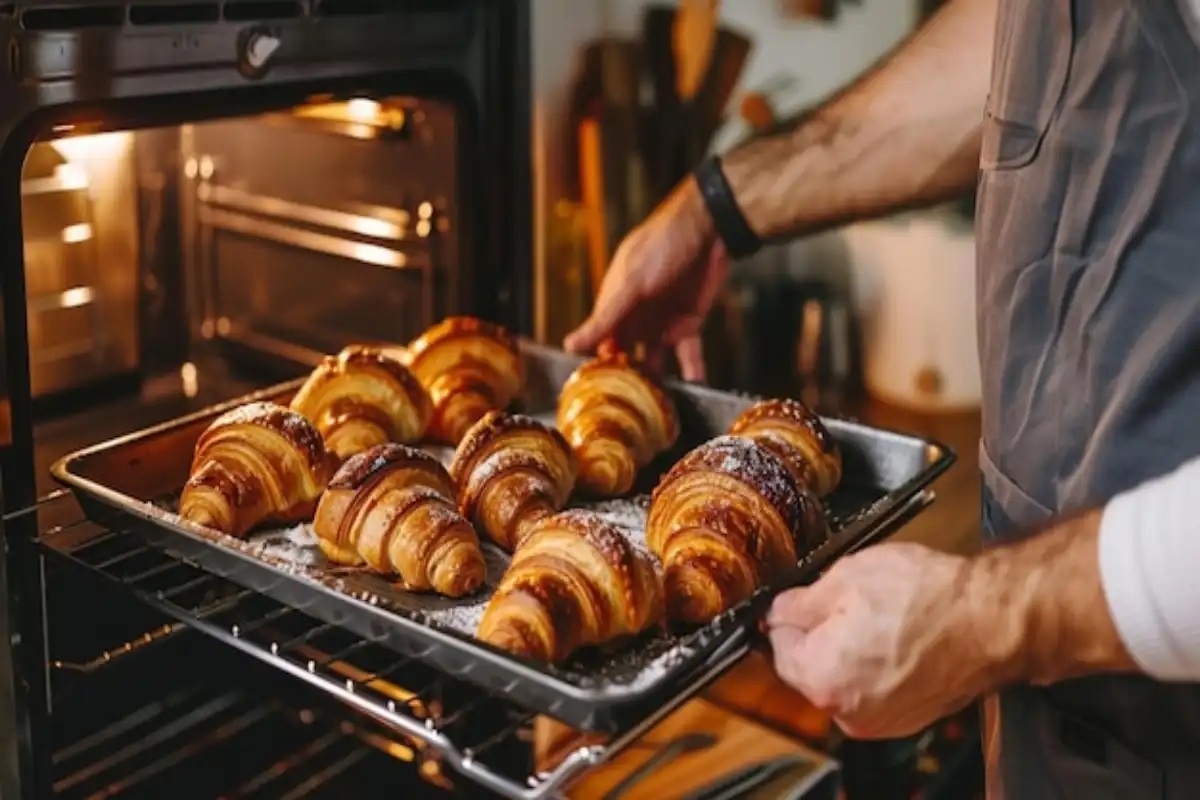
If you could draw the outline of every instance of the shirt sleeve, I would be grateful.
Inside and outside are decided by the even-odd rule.
[[[1200,457],[1167,474],[1112,499],[1102,514],[1099,535],[1100,574],[1107,603],[1118,632],[1134,661],[1150,676],[1163,681],[1200,681],[1200,515],[1197,511],[1200,494]]]

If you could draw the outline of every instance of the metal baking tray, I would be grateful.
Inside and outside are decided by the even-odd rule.
[[[684,690],[733,641],[749,638],[765,600],[786,586],[765,587],[753,598],[701,628],[647,634],[612,652],[589,652],[560,667],[515,658],[474,639],[472,625],[505,566],[504,555],[488,547],[488,586],[480,596],[458,600],[406,592],[367,572],[326,565],[302,527],[262,533],[242,542],[182,520],[170,509],[187,478],[196,438],[219,414],[254,399],[287,402],[303,381],[297,380],[70,454],[51,467],[55,478],[73,490],[86,514],[97,523],[138,536],[206,570],[400,652],[421,659],[447,673],[583,730],[613,733],[631,726]],[[825,420],[844,453],[844,479],[828,503],[835,533],[825,545],[807,556],[785,582],[789,586],[812,580],[841,555],[895,529],[902,521],[923,510],[933,495],[926,489],[955,459],[950,449],[934,441],[839,419]],[[660,475],[686,451],[725,430],[754,399],[690,384],[669,383],[680,414],[681,441],[642,472],[637,500],[591,506],[639,536],[637,513]],[[552,414],[559,388],[581,360],[557,350],[522,342],[527,379],[519,410],[539,416]]]

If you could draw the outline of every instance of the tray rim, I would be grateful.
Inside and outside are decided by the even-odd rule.
[[[214,532],[154,506],[151,502],[135,498],[71,471],[74,464],[94,455],[116,450],[216,416],[246,403],[270,399],[300,387],[308,377],[304,376],[268,386],[196,411],[73,451],[56,460],[49,470],[55,479],[71,489],[80,491],[117,512],[130,515],[166,534],[183,537],[193,546],[217,547],[220,554],[256,571],[320,592],[335,602],[351,604],[360,611],[406,630],[411,638],[423,637],[430,643],[457,651],[461,656],[478,657],[506,672],[511,679],[551,685],[555,692],[568,699],[611,709],[642,702],[654,693],[670,689],[677,681],[691,677],[698,665],[707,663],[713,651],[735,634],[742,626],[725,622],[723,631],[706,641],[693,642],[699,663],[677,670],[667,669],[661,677],[635,687],[610,684],[599,687],[580,686],[553,672],[502,651],[459,631],[437,627],[338,590],[307,576],[285,572],[269,562],[222,542]],[[956,460],[955,450],[934,439],[836,417],[821,417],[834,428],[849,427],[866,429],[876,434],[888,434],[933,451],[925,468],[900,486],[887,492],[888,510],[899,507],[944,474]],[[851,535],[850,526],[839,531],[840,545],[819,548],[799,563],[798,573],[820,570],[827,560],[839,557],[873,526],[868,525]],[[709,397],[722,403],[732,399],[754,402],[758,396],[719,390],[706,386],[667,379],[666,386],[674,391]],[[531,354],[562,359],[563,352],[523,339],[520,347]],[[773,595],[787,588],[787,584],[762,587],[756,596]],[[879,520],[869,519],[865,523],[884,523],[889,514],[883,513]],[[829,557],[814,558],[828,550]]]

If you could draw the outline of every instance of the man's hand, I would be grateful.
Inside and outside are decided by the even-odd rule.
[[[630,350],[639,343],[647,348],[647,359],[654,363],[667,349],[674,348],[685,381],[703,381],[705,372],[699,332],[728,272],[729,264],[723,245],[716,238],[710,218],[693,180],[689,178],[643,223],[623,240],[602,283],[592,314],[566,340],[565,349],[579,353],[592,351],[603,341],[612,337],[622,349]]]
[[[1015,544],[996,547],[968,559],[907,543],[877,545],[841,560],[813,586],[780,594],[766,620],[779,676],[833,716],[849,735],[862,738],[889,738],[912,734],[983,695],[1012,682],[1048,684],[1089,674],[1138,670],[1115,629],[1101,583],[1098,544],[1101,511],[1093,510],[1059,521],[1044,532]]]
[[[975,185],[978,173],[981,123],[989,79],[997,0],[954,0],[943,7],[922,30],[875,69],[785,133],[755,140],[722,157],[727,181],[748,224],[764,241],[800,235],[904,209],[952,200]],[[563,343],[568,351],[590,352],[610,337],[624,350],[643,344],[650,361],[674,347],[685,380],[704,380],[699,331],[730,266],[694,180],[689,177],[619,246],[589,318]],[[913,92],[933,80],[938,92]]]
[[[888,738],[908,735],[961,708],[997,684],[1005,658],[1003,639],[992,639],[996,628],[977,618],[969,560],[908,543],[879,545],[843,559],[813,586],[784,593],[776,601],[767,619],[777,674],[819,707],[829,712],[848,735],[861,738]]]

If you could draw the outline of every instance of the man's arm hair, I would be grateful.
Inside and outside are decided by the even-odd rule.
[[[1194,574],[1200,561],[1200,541],[1195,524],[1195,499],[1200,488],[1200,456],[1164,475],[1141,484],[1109,500],[1104,506],[1052,524],[1047,530],[1031,539],[987,551],[971,561],[965,599],[979,630],[986,631],[999,683],[1022,681],[1049,683],[1097,672],[1141,672],[1161,681],[1200,681],[1200,583]]]
[[[1136,672],[1140,669],[1127,650],[1110,611],[1101,574],[1099,543],[1102,511],[1097,509],[1057,522],[1030,539],[988,550],[973,559],[963,593],[964,601],[984,638],[980,645],[991,650],[991,661],[998,667],[993,676],[995,688],[1012,683],[1048,684],[1095,673]]]
[[[748,143],[723,158],[726,177],[751,228],[764,240],[802,234],[896,211],[939,203],[959,196],[976,184],[978,173],[981,127],[990,78],[998,0],[953,0],[873,70],[799,122],[792,131]]]

